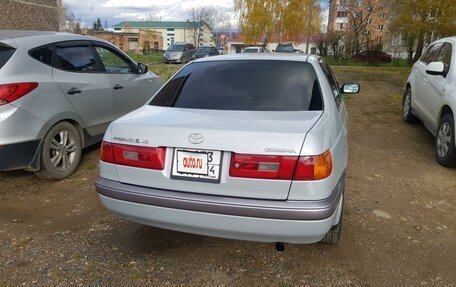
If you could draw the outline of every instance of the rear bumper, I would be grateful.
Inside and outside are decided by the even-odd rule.
[[[178,192],[134,186],[100,178],[96,182],[96,189],[104,206],[116,214],[129,220],[147,225],[184,232],[227,238],[268,242],[311,243],[320,241],[332,226],[338,223],[339,217],[342,207],[344,183],[344,175],[329,197],[323,200],[315,201],[281,201],[235,198]]]
[[[14,170],[19,169],[24,169],[37,170],[39,165],[39,154],[40,150],[41,140],[35,140],[26,142],[4,145],[0,145],[0,171]]]

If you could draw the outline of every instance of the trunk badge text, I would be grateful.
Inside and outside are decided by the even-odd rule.
[[[149,142],[148,140],[140,139],[129,138],[119,137],[115,137],[114,136],[113,141],[122,142],[132,143],[143,144],[149,144]]]
[[[188,136],[188,138],[189,142],[193,144],[199,144],[203,142],[204,140],[204,138],[201,134],[197,133],[193,133]]]

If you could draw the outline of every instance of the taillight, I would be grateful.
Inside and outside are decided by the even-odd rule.
[[[330,176],[332,172],[332,158],[331,153],[328,149],[325,153],[319,155],[313,156],[303,156],[299,157],[299,158],[293,180],[318,180],[326,178]]]
[[[107,162],[115,164],[149,169],[162,170],[164,169],[165,156],[166,152],[166,148],[162,147],[157,148],[151,147],[147,147],[130,145],[114,144],[107,142],[103,142],[101,148],[100,160]]]
[[[314,156],[303,156],[299,157],[287,156],[268,156],[258,155],[232,154],[229,175],[233,177],[288,180],[317,180],[327,178],[332,173],[332,158],[329,150],[322,154]]]
[[[0,106],[5,104],[10,103],[24,96],[32,91],[38,87],[38,83],[34,82],[31,82],[27,83],[18,83],[12,84],[0,85]]]
[[[232,154],[230,169],[230,176],[233,177],[256,178],[271,179],[291,179],[296,163],[296,157],[280,156],[266,156],[256,155],[236,154]]]

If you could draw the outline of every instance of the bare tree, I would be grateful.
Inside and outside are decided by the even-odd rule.
[[[71,9],[70,5],[66,3],[63,3],[62,0],[57,0],[57,7],[59,23],[59,29],[60,31],[73,32],[77,21],[75,16]]]
[[[189,18],[188,22],[188,28],[186,32],[188,38],[197,46],[199,42],[199,38],[200,28],[203,23],[207,23],[212,29],[220,27],[230,22],[229,15],[222,13],[216,9],[212,6],[202,6],[198,7],[189,8],[187,13]]]

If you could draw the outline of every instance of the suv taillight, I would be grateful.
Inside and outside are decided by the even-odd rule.
[[[294,180],[319,180],[329,177],[332,171],[332,157],[330,152],[328,149],[325,153],[314,156],[302,156],[298,157],[290,156],[266,156],[260,155],[232,154],[229,175],[235,177],[265,179]]]
[[[158,170],[163,170],[165,161],[166,148],[162,147],[157,148],[131,145],[115,144],[103,141],[101,147],[100,158],[102,161],[119,165]]]
[[[12,84],[0,85],[0,106],[5,104],[10,103],[24,96],[32,91],[37,88],[39,84],[35,82],[31,82],[27,83],[16,83]]]

